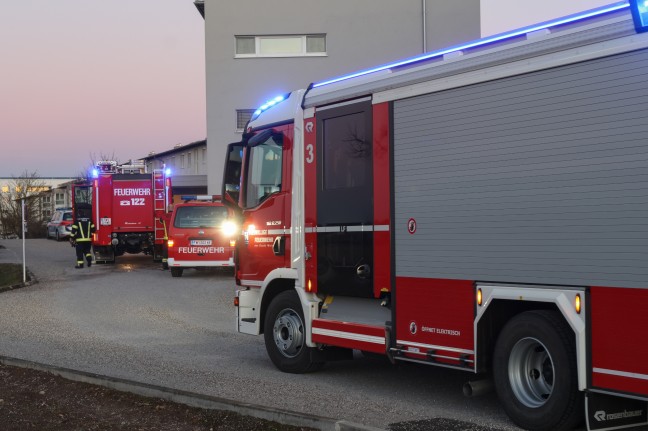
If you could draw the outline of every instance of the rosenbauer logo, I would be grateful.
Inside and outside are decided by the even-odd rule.
[[[603,410],[599,410],[594,413],[594,417],[598,422],[623,419],[639,417],[643,415],[643,410],[637,410],[629,411],[625,410],[622,412],[611,413],[607,413]]]

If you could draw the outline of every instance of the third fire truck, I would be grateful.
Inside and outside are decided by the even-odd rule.
[[[279,369],[293,374],[319,369],[325,361],[349,356],[353,349],[387,355],[390,359],[457,369],[491,378],[504,409],[516,424],[531,430],[567,430],[582,420],[586,402],[589,429],[607,429],[645,422],[648,389],[648,42],[646,5],[642,2],[624,2],[316,84],[270,101],[255,113],[241,142],[229,145],[223,192],[240,211],[243,233],[236,246],[237,331],[249,334],[264,334],[268,356]]]

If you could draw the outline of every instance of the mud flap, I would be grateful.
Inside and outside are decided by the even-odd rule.
[[[594,393],[586,393],[586,413],[587,429],[590,431],[595,431],[619,429],[639,426],[648,424],[648,402],[634,399]]]

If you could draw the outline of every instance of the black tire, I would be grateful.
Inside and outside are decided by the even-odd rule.
[[[284,372],[300,374],[315,371],[321,368],[325,364],[321,362],[315,362],[312,358],[312,348],[306,347],[306,337],[302,305],[296,292],[291,290],[282,292],[272,300],[266,312],[264,324],[264,336],[266,349],[271,360],[278,369]]]
[[[493,374],[496,391],[505,411],[515,424],[526,429],[536,431],[555,431],[571,429],[584,418],[584,395],[578,389],[577,370],[574,333],[559,313],[552,311],[531,311],[517,315],[508,322],[501,332],[496,343],[493,358]]]
[[[183,273],[183,268],[170,268],[171,276],[174,277],[181,277]]]

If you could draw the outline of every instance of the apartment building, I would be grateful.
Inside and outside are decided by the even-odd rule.
[[[1,222],[15,213],[21,204],[16,200],[21,197],[27,195],[26,216],[29,224],[39,230],[41,222],[48,220],[56,208],[71,206],[69,185],[74,179],[65,177],[24,178],[17,177],[0,177],[0,236],[6,234]],[[26,193],[22,188],[27,187]]]
[[[225,144],[240,140],[245,125],[254,110],[276,96],[301,88],[305,88],[312,82],[362,69],[480,37],[480,0],[456,2],[436,0],[353,0],[299,0],[276,0],[269,2],[254,0],[239,0],[232,2],[213,0],[198,0],[194,3],[205,19],[206,51],[207,123],[208,190],[211,195],[220,193]]]

